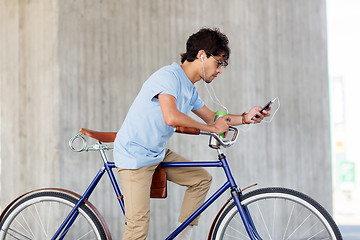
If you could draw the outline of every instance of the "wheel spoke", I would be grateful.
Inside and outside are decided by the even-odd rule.
[[[18,222],[21,226],[29,235],[33,236],[32,240],[33,239],[36,239],[26,219],[25,218],[21,212],[20,214],[23,220],[27,227],[27,229],[19,222]],[[30,212],[31,214],[31,211]],[[17,219],[16,220],[17,222]]]
[[[248,235],[246,235],[240,231],[237,230],[239,229],[236,229],[230,226],[229,228],[233,230],[234,232],[239,234],[244,237],[248,239],[250,239]],[[240,239],[239,237],[234,237],[236,236],[227,235],[231,237],[231,238]]]
[[[287,224],[285,229],[284,234],[282,239],[284,240],[289,226],[293,213],[294,208],[295,206],[295,202],[292,206],[291,212],[288,219]]]
[[[277,204],[278,200],[279,199],[275,199],[274,203],[273,212],[272,228],[272,234],[270,235],[274,236],[275,228],[275,223],[276,209]]]
[[[314,238],[314,237],[320,234],[320,233],[324,231],[324,229],[322,229],[322,230],[316,233],[312,236],[309,238],[307,239],[310,240]],[[331,239],[329,238],[322,238],[325,239]]]
[[[49,233],[50,222],[52,210],[52,202],[50,202],[46,205],[49,205],[47,209],[48,209],[47,214],[48,212],[47,217],[47,221],[46,219],[47,224],[46,228],[46,232]],[[44,205],[47,203],[43,203]]]
[[[291,238],[290,237],[294,234],[295,234],[296,231],[303,226],[304,223],[310,218],[311,214],[310,214],[306,217],[308,218],[305,218],[303,222],[291,233],[287,239],[287,240]]]
[[[261,219],[266,230],[267,234],[268,235],[270,239],[272,239],[269,231],[265,220],[262,212],[260,208],[258,203],[256,203],[256,205],[261,217]]]
[[[47,233],[42,222],[39,212],[36,205],[34,205],[37,216],[38,222],[40,224],[46,238],[47,240],[48,236]]]
[[[22,239],[17,237],[13,234],[16,234],[24,238],[25,239],[31,240],[31,238],[21,233],[10,228],[5,232],[8,236],[9,235],[15,239],[20,239],[18,240]],[[2,231],[4,231],[3,228]],[[9,233],[12,232],[14,233]]]
[[[94,231],[92,230],[89,231],[82,236],[77,239],[80,240],[87,236],[92,232]]]

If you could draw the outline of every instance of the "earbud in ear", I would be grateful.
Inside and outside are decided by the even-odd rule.
[[[201,56],[201,60],[203,63],[203,60],[204,56],[202,54]]]

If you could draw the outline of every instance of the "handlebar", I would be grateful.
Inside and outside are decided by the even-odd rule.
[[[92,145],[87,145],[86,139],[84,138],[84,134],[80,132],[74,136],[69,140],[69,147],[70,147],[72,151],[78,152],[87,151],[97,151],[101,149],[106,150],[112,150],[113,148],[113,147],[99,142],[99,143]],[[82,145],[81,148],[75,148],[74,143],[76,139],[80,139],[82,141]]]
[[[221,137],[215,133],[207,132],[196,128],[186,127],[177,127],[173,130],[178,133],[188,134],[195,135],[206,135],[210,136],[210,141],[209,146],[212,148],[219,149],[221,146],[226,148],[231,146],[237,141],[238,133],[238,129],[230,126],[229,128],[229,132],[233,132],[233,136],[232,136],[231,140],[226,140]],[[113,150],[113,146],[109,146],[105,144],[100,141],[96,144],[92,145],[88,145],[84,136],[85,135],[88,135],[86,131],[85,133],[81,132],[78,133],[69,140],[69,145],[72,151],[78,152],[87,151],[109,150]],[[79,139],[82,146],[78,148],[74,146],[74,142]]]
[[[208,132],[204,131],[201,131],[200,129],[188,127],[177,127],[175,128],[175,132],[179,133],[197,135],[206,135],[211,136],[209,146],[213,148],[217,149],[221,146],[226,148],[231,146],[237,141],[238,135],[238,129],[234,127],[230,126],[229,131],[233,132],[233,135],[231,140],[226,140],[221,137],[215,133]],[[212,140],[213,137],[216,140],[215,143]]]

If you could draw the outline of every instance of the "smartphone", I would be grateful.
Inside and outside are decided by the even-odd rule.
[[[269,108],[272,104],[274,102],[270,101],[260,110],[260,114],[261,113],[265,110]],[[260,116],[256,114],[254,117],[259,118]]]

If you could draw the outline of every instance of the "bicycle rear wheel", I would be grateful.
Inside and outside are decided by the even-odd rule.
[[[253,191],[243,195],[240,200],[242,205],[248,208],[256,229],[262,239],[317,239],[322,239],[341,240],[342,238],[340,231],[332,218],[326,210],[318,203],[309,197],[303,194],[293,190],[282,188],[265,188]],[[247,233],[235,203],[231,202],[223,211],[219,217],[211,237],[212,240],[229,239],[250,239]]]
[[[78,200],[78,198],[71,195],[67,192],[59,190],[40,190],[24,196],[14,203],[6,213],[0,223],[0,239],[51,239],[63,222]],[[100,239],[102,240],[109,239],[106,234],[108,230],[104,226],[100,216],[99,216],[90,208],[91,204],[87,202],[81,205],[78,210],[79,214],[70,228],[66,233],[62,232],[63,239]]]

